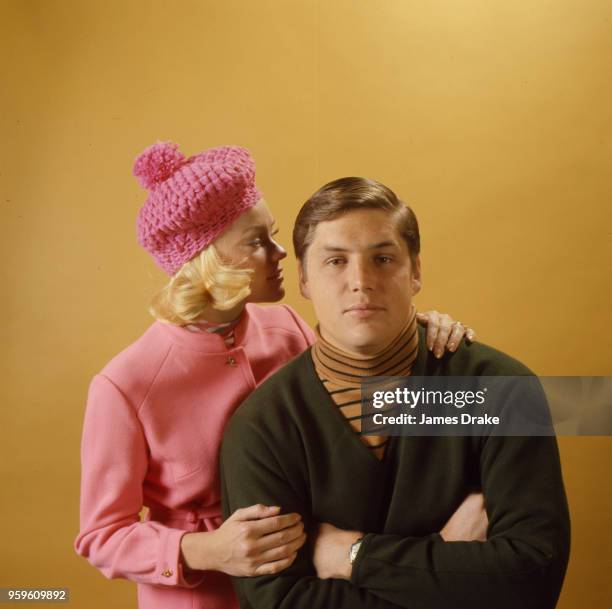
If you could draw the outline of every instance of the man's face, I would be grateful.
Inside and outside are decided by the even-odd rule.
[[[312,300],[323,338],[332,344],[350,353],[368,355],[383,350],[399,333],[409,319],[412,297],[420,288],[420,263],[412,264],[407,245],[397,230],[394,214],[378,209],[352,210],[335,219],[318,224],[304,260],[298,267],[302,295]]]

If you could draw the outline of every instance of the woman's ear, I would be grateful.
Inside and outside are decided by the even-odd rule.
[[[421,265],[420,256],[417,256],[413,263],[412,269],[411,288],[413,296],[417,294],[421,289],[422,285],[421,274]]]
[[[297,268],[300,292],[303,297],[310,300],[310,294],[308,284],[308,282],[306,278],[305,267],[302,261],[298,259],[297,264]]]

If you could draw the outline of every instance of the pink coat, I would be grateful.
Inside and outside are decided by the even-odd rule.
[[[228,575],[216,572],[183,573],[180,558],[180,540],[186,531],[211,531],[221,525],[219,466],[219,449],[224,427],[235,409],[257,385],[314,342],[314,335],[305,322],[287,305],[268,306],[247,305],[245,313],[235,329],[235,347],[227,348],[221,336],[156,322],[135,342],[117,356],[91,382],[85,418],[82,445],[81,530],[75,542],[76,550],[109,578],[122,577],[138,582],[139,609],[230,609],[238,606]],[[138,517],[143,505],[150,508],[144,522]]]

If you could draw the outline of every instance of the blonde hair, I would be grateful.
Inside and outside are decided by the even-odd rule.
[[[250,287],[253,270],[229,265],[224,262],[212,243],[196,256],[187,262],[175,273],[167,284],[153,297],[149,311],[157,320],[178,325],[187,325],[199,319],[207,306],[220,310],[229,310],[247,298],[251,292]]]

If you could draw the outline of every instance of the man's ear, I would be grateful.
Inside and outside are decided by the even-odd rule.
[[[303,297],[310,300],[310,294],[307,280],[306,278],[305,267],[301,259],[297,261],[297,266],[299,285],[300,292]]]
[[[417,256],[412,266],[412,271],[411,288],[413,296],[417,294],[421,289],[422,285],[421,272],[421,265],[420,256]]]

